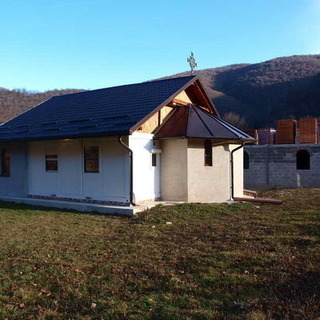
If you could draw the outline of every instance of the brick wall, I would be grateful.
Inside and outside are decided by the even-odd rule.
[[[297,144],[293,145],[285,144],[280,145],[246,146],[245,149],[249,156],[249,169],[244,169],[244,184],[246,188],[257,186],[267,186],[290,187],[296,188],[305,187],[320,187],[320,145],[314,144]],[[296,170],[296,152],[302,149],[307,150],[310,154],[310,170]]]
[[[309,118],[305,119],[300,119],[299,122],[299,142],[302,143],[317,143],[318,141],[318,126],[317,119],[315,118]]]
[[[292,119],[287,119],[289,120],[278,120],[277,124],[276,143],[279,144],[294,144],[296,141],[296,137],[297,121]]]

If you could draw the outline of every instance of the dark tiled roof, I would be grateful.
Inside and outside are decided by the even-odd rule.
[[[184,77],[146,82],[137,84],[127,85],[58,96],[53,97],[28,111],[0,126],[0,141],[36,140],[43,139],[52,139],[93,136],[101,136],[125,134],[129,134],[130,128],[146,116],[156,108],[165,102],[174,95],[180,92],[186,86],[197,79],[193,76]]]
[[[156,134],[156,138],[203,138],[237,140],[247,141],[254,140],[252,137],[218,117],[200,108],[193,105],[188,106],[181,106],[177,108],[170,118],[160,129]]]

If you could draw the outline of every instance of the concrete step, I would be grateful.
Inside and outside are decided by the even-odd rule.
[[[26,204],[36,206],[47,207],[51,207],[61,209],[73,210],[83,212],[95,212],[103,214],[118,215],[129,216],[133,216],[142,211],[146,210],[148,208],[145,206],[122,206],[108,205],[85,203],[71,202],[67,201],[51,200],[39,199],[27,198],[5,197],[0,197],[0,200],[9,202],[13,202]]]

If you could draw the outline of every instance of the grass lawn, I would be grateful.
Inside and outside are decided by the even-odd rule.
[[[283,205],[257,204],[216,205],[186,204],[174,206],[160,206],[142,214],[136,219],[58,211],[14,204],[0,203],[0,319],[187,319],[249,319],[253,320],[272,319],[320,319],[320,189],[272,191],[258,195],[286,200]]]

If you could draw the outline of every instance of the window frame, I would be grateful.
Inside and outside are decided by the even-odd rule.
[[[151,166],[154,167],[152,168],[157,167],[157,161],[158,163],[157,158],[157,153],[152,153],[151,156]]]
[[[212,167],[213,163],[213,154],[212,141],[210,139],[206,139],[203,144],[204,150],[204,166],[207,167]]]
[[[59,158],[58,154],[54,154],[52,153],[50,154],[45,154],[45,168],[46,172],[58,172],[59,170]],[[48,164],[49,162],[54,163],[56,163],[56,169],[49,169],[49,165]]]
[[[11,175],[11,155],[6,148],[1,151],[1,177],[10,177]]]
[[[90,146],[84,146],[83,149],[83,156],[84,172],[87,173],[100,173],[100,147],[96,145],[92,145]],[[87,164],[89,163],[87,162],[96,162],[95,166],[97,169],[89,170],[91,169],[87,168],[91,166]],[[96,150],[93,154],[91,150],[91,154],[89,154],[89,149],[94,150]],[[94,154],[95,156],[95,157],[93,156]]]

